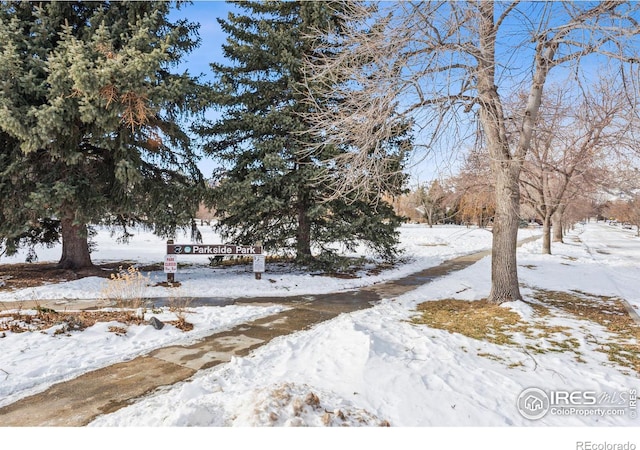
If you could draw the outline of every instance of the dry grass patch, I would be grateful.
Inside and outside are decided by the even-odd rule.
[[[535,290],[533,299],[527,302],[534,310],[534,317],[526,322],[515,311],[484,301],[471,301],[447,299],[422,303],[417,308],[419,315],[412,319],[413,323],[464,335],[477,340],[519,348],[529,355],[554,352],[561,353],[573,353],[576,361],[586,363],[584,352],[585,341],[593,349],[607,354],[609,360],[628,374],[628,369],[640,374],[640,327],[629,314],[621,300],[613,297],[597,296],[581,292],[565,292],[542,290]],[[509,367],[520,367],[522,363],[506,361],[503,357],[484,352],[477,355],[505,363]],[[583,327],[567,322],[558,325],[558,320],[575,319],[585,322]],[[604,328],[605,333],[595,330],[594,325]],[[600,339],[593,334],[600,334]]]
[[[29,310],[0,313],[0,331],[8,331],[16,333],[42,331],[58,325],[59,327],[54,334],[67,334],[73,331],[81,331],[92,326],[98,322],[109,322],[114,321],[129,325],[133,324],[140,325],[145,321],[138,317],[131,311],[93,311],[59,312],[46,308],[37,308],[34,310]]]
[[[433,328],[442,329],[454,333],[459,333],[471,338],[502,345],[515,345],[512,336],[515,331],[526,331],[527,325],[522,322],[518,314],[508,309],[488,302],[484,300],[472,302],[463,300],[445,299],[436,301],[428,301],[417,306],[421,316],[413,318],[413,323],[427,325]]]
[[[6,337],[6,332],[18,333],[43,331],[58,326],[53,335],[67,335],[74,331],[82,331],[94,325],[98,322],[117,322],[122,325],[109,326],[107,330],[118,335],[126,335],[128,325],[141,325],[148,322],[136,312],[138,311],[125,309],[104,311],[68,311],[60,312],[47,308],[38,307],[34,309],[0,312],[0,338]],[[189,331],[193,330],[193,324],[187,322],[184,314],[176,313],[177,320],[164,322],[170,324],[183,331]]]
[[[629,314],[623,302],[619,298],[604,296],[599,296],[578,291],[567,292],[543,290],[537,290],[534,298],[544,306],[558,314],[570,315],[575,318],[601,325],[609,333],[609,338],[603,341],[599,341],[591,334],[587,335],[588,340],[597,346],[597,350],[606,354],[612,362],[640,373],[640,327]]]

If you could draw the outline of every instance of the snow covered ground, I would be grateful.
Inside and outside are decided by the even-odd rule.
[[[435,448],[538,448],[543,437],[549,448],[624,448],[605,445],[630,442],[640,447],[634,428],[640,424],[631,398],[640,387],[638,375],[612,364],[592,341],[605,338],[606,330],[569,317],[554,317],[554,325],[565,327],[579,345],[580,361],[574,352],[548,352],[533,355],[519,347],[474,340],[463,335],[411,323],[420,302],[449,298],[477,301],[489,294],[490,259],[486,258],[466,269],[452,274],[397,298],[386,299],[372,309],[346,314],[302,332],[278,338],[247,356],[202,372],[195,377],[94,421],[93,427],[208,427],[362,425],[369,430],[366,435],[349,433],[349,439],[365,439],[377,449],[384,442],[388,447],[409,436],[421,447],[432,448],[433,438],[448,442]],[[148,327],[130,327],[125,337],[106,332],[102,324],[68,337],[50,333],[10,334],[0,341],[0,380],[0,406],[48,385],[119,359],[126,360],[162,345],[188,340],[257,316],[271,314],[275,309],[239,306],[195,309],[187,319],[195,324],[193,332],[185,334],[169,327],[149,334]],[[518,250],[519,272],[525,301],[503,305],[530,320],[534,315],[530,303],[540,289],[625,298],[637,310],[640,306],[640,240],[632,232],[600,223],[576,227],[564,244],[553,244],[554,255],[540,255],[540,241],[527,243]],[[249,269],[214,269],[194,266],[178,274],[185,295],[229,296],[280,295],[339,291],[402,276],[460,254],[488,248],[491,236],[486,230],[411,225],[402,228],[402,240],[408,262],[395,269],[378,275],[346,280],[270,271],[258,282]],[[569,393],[587,401],[593,396],[609,395],[603,414],[593,408],[561,414],[551,411],[539,420],[526,419],[517,407],[519,395],[530,387],[550,393]],[[36,298],[95,298],[103,279],[86,279],[16,292],[1,291],[0,302]],[[101,240],[93,261],[130,259],[143,263],[163,260],[162,243],[145,234],[126,248]],[[268,438],[277,439],[279,449],[308,444],[297,439],[316,439],[316,435],[247,433],[232,434],[227,429],[219,435],[233,440],[255,435],[263,447]],[[384,434],[371,427],[385,423],[406,431]],[[346,435],[320,434],[317,439],[340,439]],[[150,288],[149,296],[164,296],[163,288]],[[200,429],[195,439],[210,439],[207,429]],[[468,428],[461,434],[451,427],[490,427]],[[557,426],[568,432],[556,437]],[[176,446],[186,436],[179,431]],[[111,436],[99,428],[97,436]],[[492,446],[480,446],[485,438]],[[539,231],[524,230],[524,236]],[[606,414],[614,409],[622,415]]]
[[[267,272],[262,280],[255,280],[251,265],[221,268],[211,268],[207,256],[178,256],[179,269],[175,279],[181,282],[180,295],[190,297],[216,297],[229,298],[263,296],[285,296],[315,293],[324,293],[352,289],[403,276],[437,264],[452,257],[490,248],[492,234],[485,229],[445,226],[430,229],[422,225],[406,225],[401,228],[401,246],[406,263],[375,276],[369,276],[363,273],[361,278],[345,279],[315,276],[275,264],[267,264]],[[130,261],[138,265],[162,263],[166,252],[166,242],[147,232],[139,232],[126,244],[117,243],[108,230],[99,229],[95,241],[97,248],[91,257],[96,264]],[[61,284],[49,285],[12,292],[0,291],[0,302],[40,299],[79,298],[100,298],[106,280],[98,277],[88,277]],[[60,255],[60,247],[38,249],[38,262],[58,262]],[[150,298],[175,296],[175,289],[155,286],[147,289],[144,295]],[[203,244],[222,244],[221,238],[208,227],[202,227]],[[0,264],[24,262],[25,254],[20,253],[9,258],[0,258]],[[146,273],[153,283],[166,280],[166,275],[161,271]],[[520,237],[525,238],[540,233],[535,229],[522,229]],[[363,248],[351,256],[368,256]],[[176,243],[187,243],[190,239],[184,237],[176,239]]]

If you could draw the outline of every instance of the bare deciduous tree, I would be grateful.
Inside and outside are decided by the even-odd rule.
[[[599,168],[598,164],[619,145],[624,142],[633,115],[629,113],[629,102],[619,89],[612,88],[613,82],[620,81],[613,78],[602,78],[599,83],[593,83],[593,90],[576,95],[564,87],[556,87],[545,95],[543,101],[545,106],[539,115],[521,178],[522,198],[531,205],[543,223],[542,253],[551,254],[551,226],[555,215],[556,231],[562,231],[562,215],[567,206],[579,193],[597,185]]]
[[[438,180],[434,180],[427,189],[426,185],[421,185],[417,188],[416,195],[416,207],[426,221],[430,228],[441,218],[444,218],[443,202],[447,194]]]
[[[465,224],[475,223],[478,227],[483,228],[493,221],[495,213],[495,188],[491,175],[490,161],[486,151],[472,150],[467,156],[459,174],[451,180],[454,187],[456,208],[459,218]]]
[[[307,72],[313,92],[323,86],[329,90],[323,96],[336,99],[333,105],[317,105],[309,119],[317,126],[315,130],[325,141],[350,144],[354,151],[333,162],[345,170],[343,176],[335,177],[337,191],[383,189],[386,177],[384,152],[378,146],[410,117],[420,137],[416,142],[432,150],[440,148],[448,152],[466,138],[474,138],[488,149],[495,188],[496,211],[494,219],[490,302],[499,303],[521,299],[518,283],[516,253],[520,195],[519,181],[522,165],[529,149],[545,86],[554,68],[574,68],[574,79],[580,79],[584,86],[590,81],[580,75],[581,62],[590,56],[633,63],[639,61],[630,45],[640,31],[636,18],[639,5],[628,2],[532,2],[452,1],[448,2],[410,2],[392,3],[392,10],[376,12],[363,4],[352,3],[352,33],[341,40],[336,37],[332,42],[344,52],[310,61]],[[507,131],[508,118],[503,105],[503,100],[523,91],[527,94],[518,111],[517,139],[510,138]],[[593,57],[591,65],[603,61]]]
[[[619,221],[636,227],[636,235],[640,237],[640,195],[634,195],[633,197],[627,200],[618,200],[612,203],[608,209],[608,213]]]

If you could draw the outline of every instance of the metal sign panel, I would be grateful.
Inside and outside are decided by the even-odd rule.
[[[165,256],[164,267],[164,272],[167,273],[177,273],[177,257],[174,255],[167,255]]]
[[[255,255],[253,259],[253,271],[257,273],[264,273],[265,271],[265,256],[263,255]]]
[[[209,255],[216,256],[235,255],[252,256],[262,254],[262,246],[231,245],[223,244],[215,244],[211,245],[203,244],[167,244],[167,255]]]

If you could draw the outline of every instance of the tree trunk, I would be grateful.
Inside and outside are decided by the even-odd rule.
[[[565,207],[564,205],[560,205],[552,217],[553,238],[553,242],[563,242],[563,236],[564,226],[562,218],[564,213]]]
[[[496,35],[494,25],[494,6],[492,2],[479,2],[479,22],[480,48],[482,55],[478,60],[477,80],[479,96],[479,115],[491,160],[491,170],[495,178],[495,198],[496,208],[493,226],[491,272],[491,289],[488,301],[495,304],[521,299],[518,282],[516,257],[517,237],[519,222],[519,179],[521,162],[511,156],[505,124],[505,116],[495,82],[495,53]]]
[[[480,104],[479,116],[485,136],[491,162],[491,170],[495,178],[495,201],[496,207],[493,225],[491,272],[491,289],[488,301],[495,304],[512,301],[521,300],[518,281],[516,256],[520,201],[519,179],[522,162],[511,155],[505,124],[504,113],[495,82],[495,51],[494,6],[492,2],[480,2],[480,46],[484,57],[478,61],[478,88]]]
[[[513,165],[518,163],[510,162],[504,162],[495,170],[496,176],[496,213],[494,218],[491,269],[492,283],[488,301],[495,304],[522,299],[519,289],[516,256],[518,227],[519,229],[519,188],[518,177],[519,171]]]
[[[425,210],[424,218],[427,220],[427,224],[429,225],[429,229],[433,227],[432,216],[428,207],[426,207]]]
[[[522,120],[520,134],[515,151],[511,152],[509,139],[505,124],[506,118],[496,84],[495,77],[496,33],[493,2],[479,2],[479,45],[481,56],[478,60],[477,80],[480,118],[491,160],[491,169],[496,181],[496,211],[494,223],[492,254],[492,286],[488,301],[495,304],[522,299],[519,289],[516,258],[517,238],[520,216],[520,197],[519,182],[522,165],[530,145],[536,119],[542,99],[542,90],[553,59],[556,46],[542,47],[543,53],[536,56],[536,65]]]
[[[83,224],[79,225],[74,223],[73,219],[64,217],[61,221],[62,247],[62,255],[57,267],[63,269],[69,269],[74,270],[93,267],[89,251],[87,227]]]
[[[300,200],[298,204],[298,209],[297,213],[298,225],[296,237],[296,260],[303,262],[311,259],[311,222],[308,217],[308,194],[305,192],[300,192]]]
[[[542,254],[551,254],[551,218],[547,213],[543,219],[543,231],[542,250]]]
[[[563,243],[564,231],[564,227],[563,223],[559,220],[557,219],[552,221],[553,238],[552,241],[554,242],[558,242]]]

